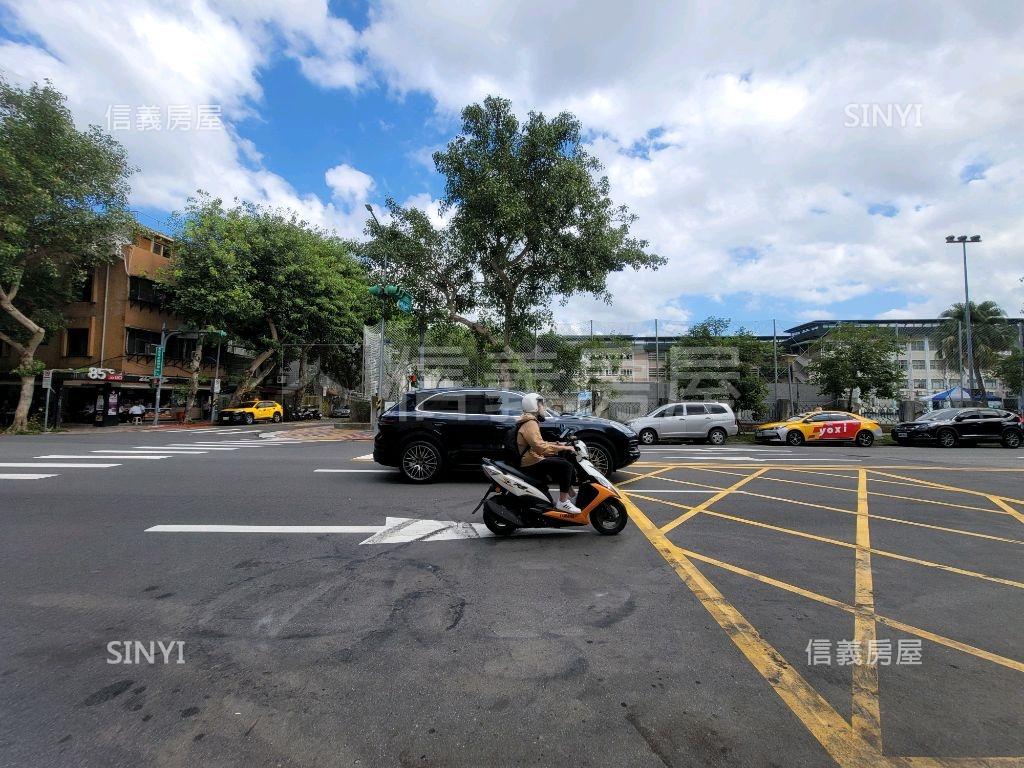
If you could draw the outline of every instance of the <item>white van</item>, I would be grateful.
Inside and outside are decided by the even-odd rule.
[[[723,445],[729,436],[735,436],[738,432],[737,418],[728,404],[717,402],[689,402],[687,403],[673,403],[659,407],[646,416],[630,421],[628,425],[638,433],[641,445],[653,445],[664,440],[705,440],[713,445]]]

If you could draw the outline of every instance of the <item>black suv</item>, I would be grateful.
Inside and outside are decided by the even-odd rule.
[[[522,393],[504,390],[467,388],[422,390],[406,394],[401,402],[381,415],[374,443],[373,457],[376,462],[388,466],[397,466],[405,478],[414,482],[430,482],[438,478],[444,470],[458,467],[479,468],[483,457],[502,458],[507,430],[513,427],[521,411]],[[551,415],[540,426],[545,440],[556,440],[565,429],[573,429],[589,448],[591,460],[604,475],[631,464],[641,456],[637,434],[626,425],[600,418]]]
[[[1001,442],[1006,448],[1019,448],[1024,437],[1024,425],[1019,415],[999,408],[947,408],[926,413],[913,422],[902,422],[893,427],[891,435],[898,444],[905,445],[920,441],[934,442],[943,447],[951,448],[961,444],[973,444],[983,442]]]

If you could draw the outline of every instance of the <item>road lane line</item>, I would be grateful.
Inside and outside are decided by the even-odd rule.
[[[638,527],[715,620],[740,651],[772,687],[775,692],[837,763],[846,768],[865,768],[879,765],[881,755],[859,736],[843,718],[784,658],[745,618],[665,535],[627,498],[625,502],[630,515]]]
[[[59,476],[55,474],[21,473],[0,473],[0,480],[36,480]]]
[[[710,498],[702,502],[691,509],[681,516],[661,528],[660,533],[666,534],[687,520],[700,513],[738,489],[759,477],[767,471],[767,468],[761,468],[728,487],[718,492]]]
[[[312,470],[317,473],[395,473],[399,471],[396,469],[343,469],[321,468]]]
[[[63,463],[41,462],[2,462],[0,467],[17,468],[92,468],[96,469],[116,467],[121,465],[117,463],[91,463],[87,464],[83,463]]]
[[[1019,522],[1024,523],[1024,515],[1017,511],[1003,500],[1001,497],[994,495],[990,495],[988,498],[1007,513],[1011,515]]]
[[[930,481],[898,475],[872,468],[872,472],[886,477],[913,482],[917,484],[948,491],[978,496],[991,499],[992,494],[987,493],[970,489],[960,488]],[[1019,504],[1024,504],[1024,500],[1003,495],[995,494],[1001,499],[1008,502],[1013,502]]]
[[[762,583],[844,611],[851,614],[856,612],[855,606],[846,603],[779,580],[769,576],[684,548],[680,548],[681,552],[689,558],[700,561]],[[974,656],[1020,672],[1024,672],[1024,662],[996,654],[885,616],[874,614],[875,621],[889,627]]]
[[[374,526],[302,525],[231,525],[209,524],[187,524],[183,525],[158,525],[145,529],[145,532],[172,533],[292,533],[308,534],[313,533],[344,533],[375,534],[384,530],[384,526]]]
[[[882,738],[880,721],[877,658],[872,659],[871,650],[876,644],[876,625],[873,617],[875,609],[873,593],[873,577],[871,567],[871,548],[868,509],[867,474],[863,469],[858,472],[855,566],[855,593],[854,640],[860,649],[861,662],[853,665],[852,679],[853,683],[851,717],[851,723],[856,733],[878,751],[882,752]]]

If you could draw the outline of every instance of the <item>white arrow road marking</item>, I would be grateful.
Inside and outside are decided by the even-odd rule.
[[[0,480],[35,480],[59,476],[56,474],[16,473],[2,473],[0,476]]]
[[[116,455],[106,455],[102,458],[110,459],[127,460],[156,460],[169,458],[169,455],[154,455],[150,454],[142,455],[125,455],[120,454]],[[73,455],[55,454],[34,457],[38,459],[96,459],[97,457],[89,455]]]
[[[384,526],[277,525],[168,524],[149,527],[145,532],[169,533],[259,533],[282,534],[321,534],[346,533],[373,534],[359,544],[393,544],[426,541],[441,541],[495,537],[483,524],[461,522],[387,517]],[[530,534],[577,532],[573,529],[530,529]]]
[[[373,453],[363,455],[359,456],[353,458],[352,461],[360,461],[373,462]]]
[[[315,469],[314,472],[319,473],[394,473],[398,471],[394,469],[335,469],[326,468],[322,469]]]
[[[109,468],[119,466],[121,464],[113,463],[104,463],[100,464],[92,463],[88,464],[80,463],[19,462],[18,462],[7,462],[0,463],[0,467],[19,468]]]

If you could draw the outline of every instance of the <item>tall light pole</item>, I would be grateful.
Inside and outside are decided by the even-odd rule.
[[[383,394],[385,331],[385,311],[386,301],[382,293],[381,314],[379,333],[379,348],[377,394],[382,408],[384,403]],[[371,205],[367,203],[365,207],[374,221],[379,236],[381,225],[375,214]],[[375,431],[378,419],[376,404],[371,410],[371,430]],[[387,249],[385,248],[383,253],[382,276],[382,285],[385,281],[384,277],[387,270]]]
[[[966,246],[967,242],[976,243],[981,243],[981,235],[975,235],[970,236],[964,235],[956,236],[950,235],[946,237],[946,244],[961,244],[963,256],[964,286],[964,321],[969,373],[968,378],[969,384],[973,385],[977,377],[976,365],[973,348],[973,339],[971,319],[971,308],[969,290],[967,257]],[[978,381],[983,399],[987,400],[983,382]]]

